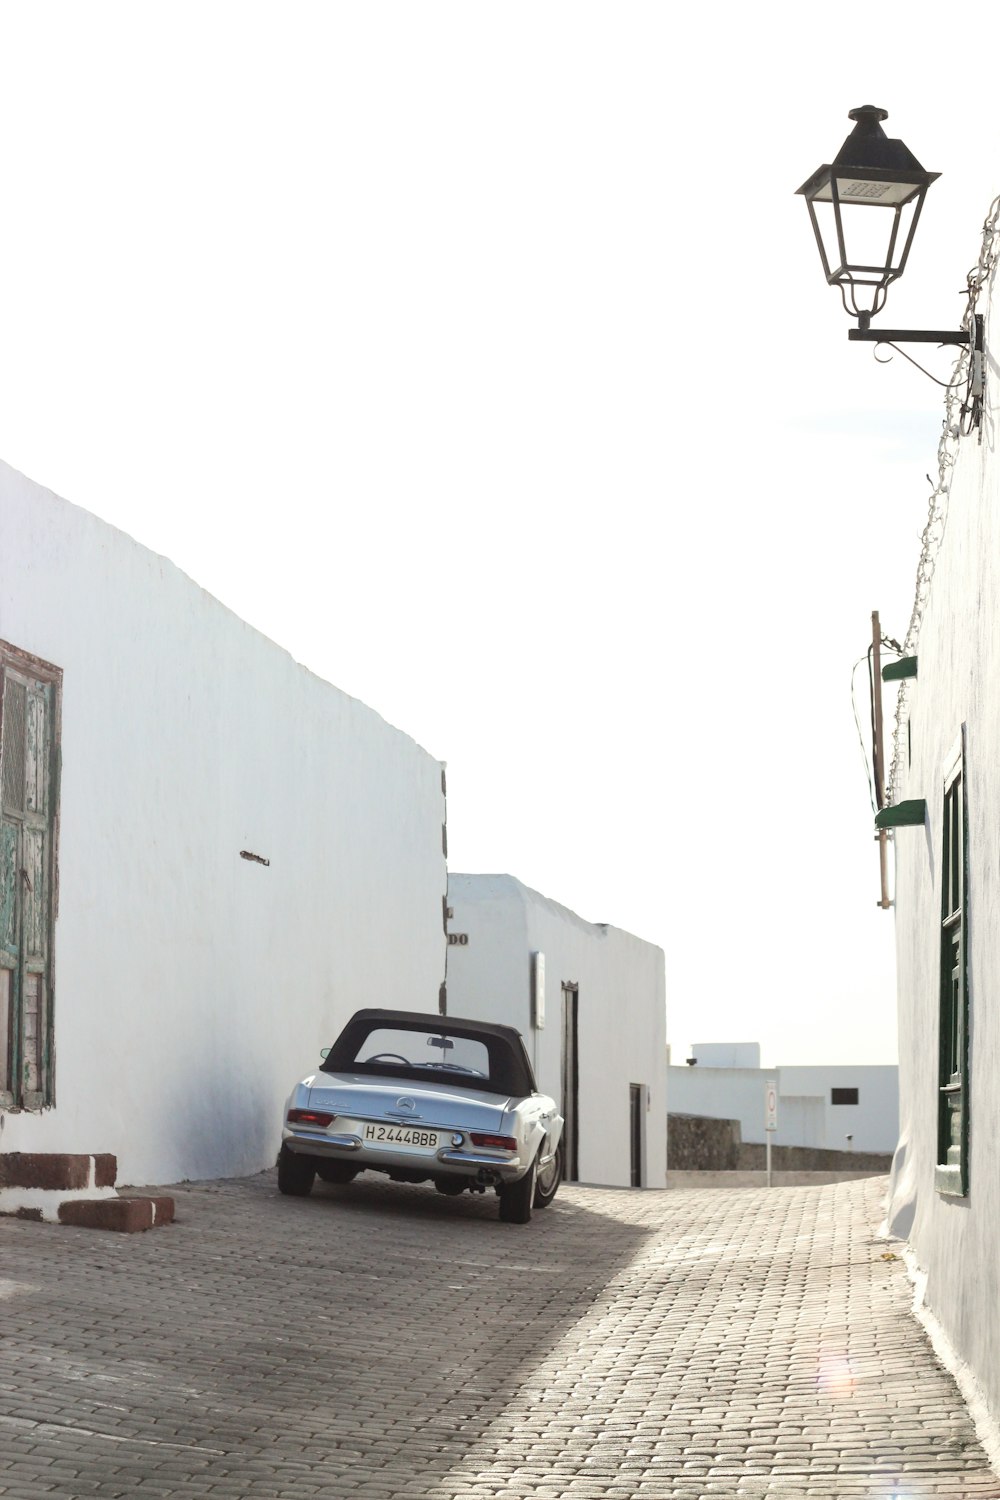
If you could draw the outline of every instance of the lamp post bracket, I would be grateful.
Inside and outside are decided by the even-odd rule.
[[[877,343],[931,343],[941,345],[968,345],[970,341],[970,333],[966,330],[943,331],[937,330],[879,330],[868,328],[855,328],[847,330],[849,341],[861,341]]]

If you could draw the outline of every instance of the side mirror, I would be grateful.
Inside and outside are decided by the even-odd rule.
[[[321,1059],[325,1060],[328,1056],[331,1049],[328,1047],[324,1047],[326,1048],[322,1048],[320,1053]]]

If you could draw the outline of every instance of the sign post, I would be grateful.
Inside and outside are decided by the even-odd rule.
[[[778,1086],[776,1080],[768,1080],[765,1085],[765,1124],[766,1146],[766,1184],[769,1189],[772,1185],[772,1172],[771,1159],[772,1137],[777,1128],[777,1116]]]

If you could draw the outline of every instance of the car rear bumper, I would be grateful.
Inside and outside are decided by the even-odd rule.
[[[360,1169],[366,1168],[389,1171],[400,1170],[423,1172],[429,1178],[440,1176],[465,1176],[482,1181],[485,1175],[495,1182],[512,1182],[523,1176],[526,1167],[519,1156],[501,1155],[482,1151],[443,1147],[434,1152],[418,1153],[401,1150],[373,1149],[354,1134],[331,1134],[326,1131],[291,1130],[286,1126],[282,1133],[283,1145],[293,1153],[335,1160],[349,1160]]]

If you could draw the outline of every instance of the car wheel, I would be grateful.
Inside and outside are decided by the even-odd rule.
[[[502,1185],[499,1190],[499,1219],[504,1222],[522,1224],[530,1222],[535,1191],[537,1164],[537,1157],[526,1173],[515,1182]]]
[[[327,1161],[316,1165],[316,1171],[321,1180],[327,1183],[345,1185],[353,1181],[361,1169],[347,1162],[335,1161]]]
[[[311,1191],[314,1182],[316,1170],[312,1159],[291,1153],[283,1143],[278,1158],[278,1187],[281,1194],[295,1196],[307,1196]]]
[[[562,1148],[560,1144],[547,1165],[537,1172],[533,1203],[535,1209],[545,1208],[551,1203],[555,1196],[562,1179]]]

